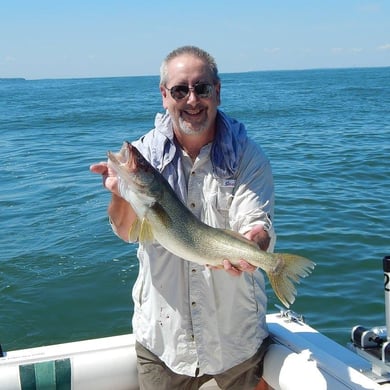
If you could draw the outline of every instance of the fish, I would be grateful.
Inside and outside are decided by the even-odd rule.
[[[167,250],[182,259],[200,264],[222,268],[224,259],[228,259],[236,268],[240,269],[239,261],[243,259],[252,265],[263,270],[267,276],[276,295],[287,308],[294,303],[297,292],[294,283],[298,284],[302,278],[307,277],[314,270],[315,263],[308,259],[298,255],[286,253],[272,253],[261,250],[256,243],[231,230],[211,227],[198,219],[186,206],[180,199],[163,175],[148,162],[135,146],[126,140],[118,153],[107,151],[109,167],[114,170],[118,178],[118,190],[121,196],[130,204],[137,216],[129,232],[129,241],[144,243],[155,240]]]

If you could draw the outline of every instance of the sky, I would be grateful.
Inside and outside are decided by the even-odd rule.
[[[196,45],[206,50],[215,57],[221,73],[273,70],[390,66],[390,0],[186,0],[0,0],[0,78],[19,77],[30,79],[55,78],[104,77],[158,75],[161,61],[171,50],[183,45]]]

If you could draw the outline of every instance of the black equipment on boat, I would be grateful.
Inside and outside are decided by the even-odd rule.
[[[390,256],[385,256],[383,259],[384,283],[385,305],[385,312],[386,326],[378,326],[371,328],[367,328],[360,325],[353,327],[351,334],[351,349],[361,356],[368,360],[372,365],[372,371],[369,375],[379,383],[388,383],[390,380]]]

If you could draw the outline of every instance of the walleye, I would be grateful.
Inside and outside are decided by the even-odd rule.
[[[138,217],[129,232],[129,240],[134,241],[145,242],[155,239],[170,252],[183,259],[205,265],[222,266],[223,260],[227,259],[235,266],[239,268],[239,262],[241,258],[254,266],[261,268],[267,275],[276,294],[282,303],[287,307],[294,302],[297,292],[294,286],[294,282],[299,283],[300,278],[308,276],[315,265],[312,261],[300,256],[284,253],[270,253],[260,250],[256,244],[235,232],[228,230],[210,227],[196,218],[188,208],[184,205],[166,180],[142,155],[136,148],[126,141],[118,153],[108,152],[109,166],[116,171],[118,178],[118,188],[122,197],[130,203]]]

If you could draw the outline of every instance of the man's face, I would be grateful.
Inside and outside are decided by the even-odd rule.
[[[206,131],[214,131],[217,108],[220,103],[220,84],[214,85],[211,73],[210,71],[202,60],[191,55],[185,54],[172,59],[167,65],[168,75],[166,86],[160,88],[163,100],[163,107],[168,110],[173,121],[174,131],[180,131],[186,134],[200,134]],[[191,88],[187,96],[179,100],[175,100],[168,89],[178,85],[183,86],[187,86]],[[210,97],[199,97],[192,88],[197,84],[202,84],[205,83],[212,85]]]

